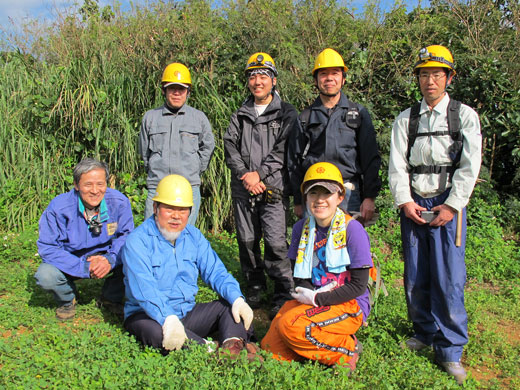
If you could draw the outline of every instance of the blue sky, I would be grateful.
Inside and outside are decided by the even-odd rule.
[[[78,4],[83,4],[83,0],[0,0],[0,29],[6,31],[16,31],[16,25],[27,18],[34,19],[52,21],[58,13],[62,13]],[[132,4],[146,5],[147,0],[115,0],[115,2],[121,4],[121,10],[129,10]],[[396,0],[401,4],[406,4],[408,9],[412,9],[420,2],[422,6],[428,6],[429,0]],[[392,0],[380,0],[381,8],[387,10],[393,6],[396,1]],[[357,10],[362,10],[365,1],[355,0],[350,2]],[[108,4],[112,5],[114,0],[99,0],[98,2],[101,8]]]

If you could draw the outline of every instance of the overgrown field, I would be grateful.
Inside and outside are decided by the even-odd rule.
[[[138,215],[142,214],[145,195],[143,165],[137,153],[137,136],[144,111],[162,104],[160,77],[165,66],[172,61],[184,62],[192,72],[193,89],[188,102],[207,114],[214,131],[217,146],[208,170],[203,176],[200,228],[216,232],[232,228],[229,172],[224,163],[222,138],[232,113],[247,96],[244,77],[245,62],[253,52],[265,51],[271,54],[279,70],[278,85],[282,98],[300,110],[316,97],[310,70],[319,51],[331,46],[342,54],[348,67],[345,94],[368,108],[374,123],[383,160],[382,175],[385,180],[391,125],[397,114],[421,97],[412,71],[419,49],[429,44],[444,44],[454,52],[457,74],[449,95],[477,109],[483,123],[484,161],[481,177],[491,182],[503,202],[511,209],[509,225],[520,229],[520,173],[520,4],[516,1],[490,0],[432,0],[429,8],[418,7],[410,12],[399,2],[386,13],[377,8],[377,1],[367,1],[364,11],[354,13],[349,0],[162,1],[150,0],[148,5],[123,14],[116,5],[101,9],[96,0],[83,0],[83,4],[76,14],[58,15],[52,26],[43,26],[36,22],[13,26],[22,32],[0,44],[0,122],[0,225],[8,229],[20,229],[35,222],[52,197],[70,188],[69,171],[84,156],[94,156],[107,161],[112,169],[114,185],[131,198]]]
[[[468,210],[466,307],[469,315],[470,340],[462,360],[471,373],[466,389],[520,389],[520,245],[518,241],[520,223],[520,2],[497,0],[431,0],[431,6],[408,11],[398,3],[385,14],[370,0],[364,12],[353,13],[348,1],[310,0],[150,1],[149,6],[122,13],[116,4],[100,9],[96,0],[85,0],[78,13],[59,15],[51,27],[29,22],[20,26],[21,34],[0,42],[0,239],[0,389],[56,388],[83,389],[171,388],[176,389],[455,389],[457,384],[433,364],[433,352],[415,353],[400,349],[400,343],[411,335],[402,288],[403,264],[398,220],[387,186],[386,174],[391,124],[397,114],[421,97],[411,72],[419,49],[429,44],[444,44],[454,52],[457,74],[449,95],[474,107],[480,115],[483,133],[483,167]],[[163,357],[155,351],[144,349],[123,331],[120,320],[94,305],[101,288],[100,281],[79,281],[80,300],[76,319],[62,324],[55,319],[53,299],[36,287],[33,275],[40,262],[36,248],[37,220],[51,199],[72,187],[72,168],[84,157],[91,156],[108,161],[112,172],[111,185],[130,197],[137,226],[142,220],[146,193],[143,166],[137,154],[137,136],[143,112],[163,103],[158,83],[164,66],[173,60],[185,63],[192,71],[193,89],[188,102],[206,113],[213,127],[217,146],[201,187],[203,199],[198,225],[207,234],[231,272],[240,280],[237,247],[232,223],[229,170],[225,167],[222,140],[231,114],[247,96],[243,74],[246,59],[256,51],[271,53],[279,69],[278,86],[282,97],[300,110],[316,96],[310,72],[315,57],[325,46],[339,50],[348,66],[345,94],[368,107],[374,123],[383,160],[382,175],[384,188],[376,203],[381,216],[377,224],[369,229],[374,256],[380,261],[390,296],[379,298],[368,325],[359,334],[365,348],[356,371],[349,379],[341,369],[327,369],[317,364],[288,364],[266,359],[264,363],[226,362],[196,347]],[[265,334],[271,291],[265,292],[265,307],[255,312],[255,328],[259,339]],[[197,299],[204,302],[216,296],[203,286]]]
[[[78,282],[80,296],[77,316],[72,322],[61,323],[56,320],[53,299],[36,286],[33,275],[40,261],[36,253],[37,227],[28,227],[24,233],[7,233],[0,237],[0,388],[13,389],[44,388],[123,389],[167,388],[176,389],[346,389],[457,389],[457,384],[433,363],[433,351],[414,353],[400,348],[400,343],[412,334],[402,288],[399,231],[395,212],[385,208],[378,223],[369,229],[374,251],[381,264],[389,295],[378,299],[368,326],[358,333],[365,348],[356,371],[349,379],[343,369],[329,369],[314,363],[281,363],[265,357],[265,362],[248,364],[244,356],[236,362],[224,361],[198,347],[173,353],[166,357],[153,350],[143,348],[125,332],[119,319],[94,305],[101,288],[100,281],[87,280]],[[505,240],[500,226],[495,222],[483,229],[473,223],[481,218],[486,218],[500,206],[481,207],[473,201],[469,215],[470,224],[467,249],[468,281],[466,292],[466,306],[468,311],[470,340],[462,360],[471,373],[465,387],[471,389],[517,389],[520,385],[518,370],[520,358],[520,247],[513,241]],[[234,237],[224,233],[210,236],[213,245],[232,273],[240,280],[237,245]],[[268,326],[267,314],[271,292],[265,292],[265,308],[256,310],[254,323],[258,339],[264,335]],[[201,286],[198,301],[214,300],[215,294]]]

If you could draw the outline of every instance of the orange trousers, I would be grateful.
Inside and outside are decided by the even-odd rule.
[[[299,361],[306,359],[316,360],[325,365],[343,364],[349,362],[352,357],[356,344],[355,334],[362,324],[363,315],[357,301],[354,299],[348,302],[339,305],[315,307],[302,304],[295,300],[286,302],[273,320],[267,333],[261,342],[261,347],[265,350],[271,352],[276,360]]]

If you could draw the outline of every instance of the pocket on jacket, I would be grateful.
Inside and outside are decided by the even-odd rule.
[[[183,153],[196,153],[199,148],[199,134],[201,133],[201,129],[198,127],[185,127],[179,131],[180,136],[181,150]]]
[[[338,128],[337,141],[336,145],[339,150],[344,149],[352,149],[356,147],[357,140],[356,139],[356,131],[348,127],[343,123],[341,123]]]
[[[149,135],[149,149],[154,153],[161,153],[168,141],[167,136],[170,127],[162,126],[150,130]]]

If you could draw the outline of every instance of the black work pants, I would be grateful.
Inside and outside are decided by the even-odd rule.
[[[226,302],[222,300],[218,300],[206,303],[196,304],[193,309],[185,317],[180,320],[183,323],[188,340],[191,340],[199,344],[204,345],[205,343],[204,339],[215,332],[218,332],[218,341],[221,343],[228,338],[235,337],[241,338],[248,341],[252,338],[253,332],[253,326],[247,332],[242,321],[236,323],[233,318],[231,311],[231,306]],[[136,312],[124,321],[124,327],[130,334],[135,336],[138,341],[145,345],[160,349],[162,354],[167,354],[169,352],[162,347],[163,336],[162,327],[159,323],[152,319],[144,312]]]
[[[249,288],[260,287],[264,288],[266,284],[264,268],[269,276],[274,282],[274,293],[273,300],[275,304],[282,304],[291,298],[289,293],[293,286],[291,262],[287,257],[288,246],[286,236],[287,214],[289,203],[287,198],[275,203],[257,202],[252,208],[249,199],[233,198],[234,211],[239,249],[239,254],[242,271]],[[260,242],[263,235],[264,241],[264,261],[262,261]]]

